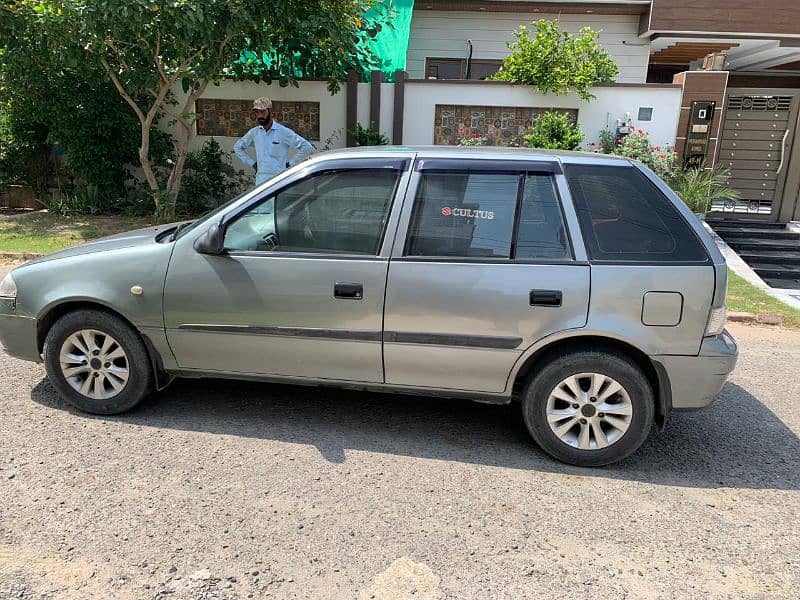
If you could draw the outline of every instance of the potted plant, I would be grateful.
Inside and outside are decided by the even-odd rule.
[[[736,200],[740,198],[740,193],[727,185],[730,174],[728,170],[721,167],[706,168],[701,164],[699,168],[679,169],[674,171],[667,177],[667,181],[670,186],[681,198],[688,207],[701,219],[705,219],[705,215],[710,210],[714,200]]]
[[[388,138],[377,130],[370,127],[364,128],[360,123],[356,123],[356,129],[352,133],[357,146],[376,146],[389,145],[390,141]]]

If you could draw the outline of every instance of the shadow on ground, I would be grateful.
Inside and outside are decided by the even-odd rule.
[[[760,401],[740,386],[728,382],[714,405],[701,412],[672,414],[664,431],[654,431],[646,443],[635,455],[615,466],[598,469],[582,469],[557,463],[538,449],[528,437],[515,406],[481,405],[467,401],[360,392],[331,389],[217,380],[178,380],[169,388],[151,397],[129,414],[108,418],[142,426],[240,436],[315,446],[328,462],[343,463],[348,449],[519,469],[646,482],[651,484],[707,488],[800,489],[800,439]],[[45,379],[32,390],[32,400],[46,406],[69,411]]]

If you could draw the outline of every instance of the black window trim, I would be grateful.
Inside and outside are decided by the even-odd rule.
[[[549,171],[538,168],[538,164],[530,161],[459,161],[452,159],[436,159],[438,160],[452,162],[459,166],[448,168],[438,165],[432,168],[420,168],[424,159],[418,159],[415,169],[419,171],[469,174],[473,172],[488,172],[501,175],[513,174],[518,176],[518,184],[509,257],[465,257],[443,256],[417,256],[408,254],[412,231],[419,204],[418,190],[420,186],[419,181],[414,191],[410,216],[403,246],[402,256],[391,259],[406,262],[428,262],[490,264],[568,265],[586,265],[590,263],[576,260],[573,242],[564,210],[564,202],[554,176],[561,173],[559,163],[553,163],[558,167],[559,171]],[[562,259],[521,259],[515,258],[517,240],[526,180],[528,175],[546,175],[550,180],[559,209],[562,227],[566,234],[568,256]],[[534,168],[492,170],[461,168],[465,162],[516,164]],[[552,164],[546,161],[545,165]]]
[[[566,266],[589,266],[590,262],[571,259],[515,259],[484,257],[464,257],[442,256],[401,256],[399,257],[391,257],[391,261],[406,262],[435,263],[462,264],[486,264],[509,265],[536,265],[547,266],[551,265]]]
[[[572,264],[576,262],[573,242],[564,207],[564,200],[561,195],[557,181],[555,176],[560,173],[553,173],[549,174],[549,178],[558,206],[561,219],[561,224],[566,236],[568,257],[564,259],[546,259],[553,260],[559,264]],[[524,200],[524,186],[528,175],[535,174],[542,174],[538,171],[530,171],[522,173],[522,184],[517,203],[517,209],[518,213],[512,240],[512,257],[515,255],[518,231],[518,222],[521,218],[522,204]],[[513,258],[512,260],[521,262],[530,261],[536,261],[539,259],[519,259]]]
[[[403,175],[409,168],[411,158],[375,158],[365,159],[339,159],[328,162],[320,168],[306,172],[286,182],[281,186],[255,198],[235,211],[227,214],[223,217],[221,223],[226,227],[254,208],[285,190],[311,178],[332,173],[359,171],[382,171],[391,170],[397,173],[391,199],[375,254],[342,253],[311,251],[313,252],[291,251],[259,251],[255,250],[223,249],[222,254],[228,256],[271,257],[344,260],[389,260],[380,254],[385,242],[388,227],[398,196]],[[376,162],[374,166],[368,163]]]
[[[500,174],[534,173],[561,174],[562,170],[561,164],[555,160],[488,159],[472,158],[433,158],[419,157],[416,162],[414,170],[424,172],[488,172]]]
[[[564,175],[576,213],[579,229],[583,239],[589,264],[596,265],[643,266],[704,266],[714,264],[706,246],[682,213],[674,204],[672,200],[659,189],[641,169],[634,164],[628,163],[575,163],[564,165]],[[600,259],[591,257],[592,249],[587,240],[580,217],[581,210],[585,208],[574,192],[568,172],[574,167],[583,166],[602,166],[606,168],[631,169],[637,172],[647,185],[669,205],[679,217],[705,254],[705,258],[701,260],[654,260],[610,259],[606,258]]]

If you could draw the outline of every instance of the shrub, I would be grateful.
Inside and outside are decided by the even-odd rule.
[[[740,193],[736,190],[728,187],[726,183],[731,174],[727,169],[717,166],[707,169],[702,165],[696,168],[674,170],[666,179],[671,188],[677,193],[688,207],[695,213],[704,213],[709,211],[714,200],[735,200],[740,198]]]
[[[365,129],[360,123],[356,123],[356,131],[353,131],[353,135],[357,146],[374,146],[389,145],[390,141],[388,138],[377,130],[370,127]]]
[[[242,171],[237,171],[232,167],[230,155],[225,153],[215,138],[210,138],[198,152],[191,152],[187,154],[180,193],[177,205],[177,211],[182,214],[195,215],[216,207],[250,183],[250,178]]]
[[[514,33],[515,41],[508,44],[510,53],[505,59],[502,67],[491,79],[508,81],[519,84],[532,85],[542,93],[567,94],[574,90],[584,101],[595,98],[589,91],[592,85],[612,82],[618,73],[618,66],[597,41],[598,33],[587,26],[582,28],[577,36],[561,29],[557,19],[551,20],[541,19],[533,23],[536,31],[532,39],[526,26],[522,26]]]
[[[533,126],[524,137],[526,145],[531,148],[553,149],[560,150],[575,150],[585,138],[578,125],[571,123],[567,115],[552,110],[537,116]]]
[[[331,150],[338,139],[343,135],[344,128],[340,128],[335,130],[323,141],[316,144],[311,142],[315,152],[325,152]]]
[[[49,200],[40,199],[41,203],[45,205],[49,212],[62,216],[75,215],[93,215],[109,211],[110,201],[95,188],[85,186],[81,186],[73,190],[62,190],[52,193]]]

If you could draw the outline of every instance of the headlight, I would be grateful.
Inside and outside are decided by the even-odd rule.
[[[0,282],[0,297],[9,298],[16,298],[17,294],[17,288],[15,283],[10,272]]]

